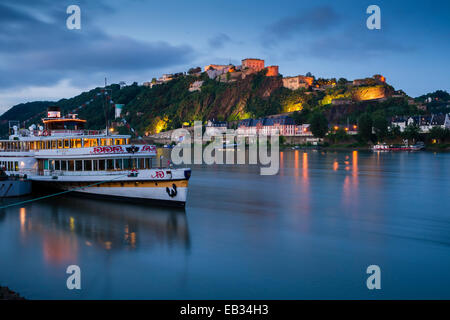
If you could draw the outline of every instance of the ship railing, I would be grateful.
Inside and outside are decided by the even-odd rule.
[[[34,132],[34,136],[54,136],[75,135],[86,136],[95,135],[105,135],[107,131],[103,130],[55,130],[47,131],[43,130],[45,131],[36,131]]]

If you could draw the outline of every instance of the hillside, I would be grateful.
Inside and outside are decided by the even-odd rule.
[[[340,123],[356,119],[358,115],[368,110],[374,111],[382,109],[385,115],[417,112],[415,106],[408,105],[406,95],[380,100],[371,100],[380,96],[391,97],[395,89],[388,85],[352,86],[344,81],[334,86],[319,90],[314,88],[292,90],[285,88],[281,76],[267,77],[263,71],[235,81],[223,82],[209,79],[205,72],[198,76],[184,75],[162,84],[152,87],[140,86],[135,83],[121,88],[115,84],[108,86],[108,118],[113,120],[114,112],[113,103],[125,104],[122,115],[139,134],[152,133],[180,127],[184,123],[191,123],[196,120],[205,121],[211,119],[233,121],[252,117],[256,118],[274,114],[305,110],[324,113],[331,123]],[[39,123],[49,105],[58,105],[64,113],[75,112],[82,118],[87,120],[87,129],[103,129],[105,121],[102,88],[96,88],[69,99],[64,99],[54,102],[33,102],[14,106],[0,117],[0,133],[4,136],[7,132],[7,120],[19,120],[26,127],[34,123]],[[189,86],[197,80],[204,81],[200,91],[189,92]],[[119,127],[119,132],[128,133],[127,127]],[[333,100],[344,101],[338,104],[332,103]]]

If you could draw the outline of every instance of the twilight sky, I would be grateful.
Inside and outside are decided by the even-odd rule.
[[[53,100],[76,95],[85,90],[103,85],[105,75],[110,83],[147,81],[164,73],[187,71],[188,67],[210,64],[240,64],[241,58],[254,57],[265,59],[267,65],[279,65],[281,74],[288,76],[310,72],[317,77],[344,77],[350,79],[365,77],[378,73],[384,74],[390,84],[412,96],[416,96],[439,89],[450,91],[450,4],[447,0],[429,1],[361,1],[341,0],[337,1],[265,0],[169,0],[163,1],[143,0],[0,0],[0,114],[16,103],[38,100]],[[366,7],[376,3],[381,9],[381,30],[368,30],[366,26]],[[75,4],[81,8],[81,30],[70,30],[66,28],[67,6]]]

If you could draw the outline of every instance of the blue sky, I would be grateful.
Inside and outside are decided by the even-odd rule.
[[[279,65],[282,75],[295,75],[310,72],[318,77],[344,77],[350,79],[365,77],[378,73],[384,74],[390,84],[412,96],[416,96],[439,89],[450,91],[450,3],[446,1],[315,1],[197,0],[189,1],[109,0],[58,1],[50,0],[1,0],[0,8],[0,113],[16,103],[70,97],[90,88],[102,85],[105,75],[113,84],[121,81],[141,83],[164,73],[184,71],[193,66],[203,66],[210,63],[240,63],[241,58],[256,57],[266,59],[266,65]],[[67,30],[66,25],[66,7],[75,3],[81,7],[81,30]],[[376,3],[381,9],[381,30],[367,30],[366,25],[366,7]]]

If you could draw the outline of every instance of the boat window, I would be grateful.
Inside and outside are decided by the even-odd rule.
[[[68,171],[74,171],[74,160],[69,160],[68,163]]]
[[[44,160],[44,169],[47,170],[48,170],[49,166],[48,160]]]
[[[91,171],[92,169],[92,160],[84,160],[84,170],[87,171]]]
[[[59,149],[61,149],[63,145],[62,142],[62,140],[57,140],[58,148]]]
[[[61,170],[65,170],[63,171],[67,170],[67,161],[63,160],[61,162]]]
[[[101,139],[101,146],[108,146],[112,145],[112,139],[108,139],[110,138],[106,139]]]
[[[14,164],[15,171],[19,171],[19,166],[18,161],[15,161]]]
[[[98,160],[93,160],[93,170],[96,171],[98,170]]]
[[[114,170],[114,159],[107,159],[107,170]]]
[[[60,161],[61,160],[56,160],[55,163],[55,170],[61,170]]]
[[[51,149],[56,149],[56,140],[52,140],[51,143]]]
[[[122,159],[115,159],[115,169],[117,170],[121,170],[122,168]]]
[[[82,146],[82,140],[80,139],[73,139],[72,142],[73,147],[76,148],[81,148]]]
[[[150,169],[152,168],[152,158],[145,158],[145,168]]]
[[[145,162],[144,158],[139,158],[139,169],[145,169]]]
[[[100,160],[99,161],[99,169],[100,171],[105,170],[105,161],[106,160],[102,159]]]
[[[66,139],[64,141],[64,148],[69,148],[70,146],[69,145],[69,141],[70,140]]]
[[[132,168],[132,163],[131,159],[123,159],[123,169],[127,170]]]
[[[52,170],[53,172],[55,165],[55,160],[49,160],[49,170]]]
[[[82,160],[76,160],[75,163],[75,170],[78,171],[82,171]]]

